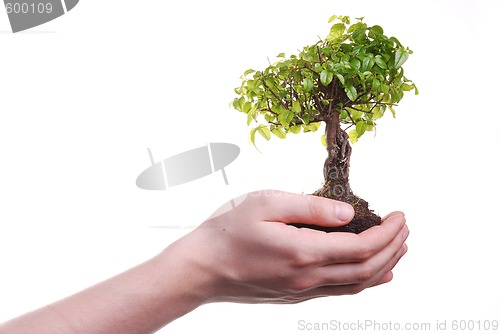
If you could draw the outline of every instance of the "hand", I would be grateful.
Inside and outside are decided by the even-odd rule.
[[[348,223],[354,215],[352,207],[348,204],[310,195],[299,195],[275,191],[249,193],[234,209],[221,214],[216,213],[198,228],[172,246],[181,248],[183,253],[192,255],[190,262],[201,272],[211,277],[206,302],[228,301],[246,303],[295,303],[317,297],[358,293],[366,288],[389,282],[392,278],[392,269],[407,250],[405,242],[409,232],[402,212],[394,212],[384,218],[381,225],[373,227],[359,235],[348,233],[327,233],[305,228],[300,229],[287,224],[300,223],[327,226],[339,226]]]
[[[208,302],[227,301],[247,303],[296,303],[316,297],[357,293],[369,287],[392,280],[392,269],[407,250],[405,243],[408,233],[403,213],[395,212],[384,218],[382,224],[357,235],[339,232],[327,233],[305,228],[300,229],[287,224],[296,223],[336,226],[348,223],[353,218],[353,208],[347,204],[309,195],[299,195],[275,191],[248,193],[242,201],[232,200],[229,206],[223,207],[196,229],[172,244],[155,257],[127,271],[69,297],[0,325],[0,333],[80,333],[133,334],[154,332],[171,321]]]

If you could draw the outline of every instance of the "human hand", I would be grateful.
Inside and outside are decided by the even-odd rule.
[[[232,209],[221,214],[216,213],[199,227],[172,246],[179,249],[184,256],[192,256],[185,262],[194,264],[192,273],[208,277],[205,302],[228,301],[246,303],[295,303],[318,297],[358,293],[367,288],[388,282],[392,279],[392,269],[407,250],[405,242],[409,232],[402,212],[394,212],[385,217],[381,224],[357,235],[349,233],[327,233],[305,228],[300,229],[287,224],[300,223],[327,226],[338,226],[346,224],[352,219],[354,212],[351,206],[345,203],[310,195],[300,195],[276,191],[265,191],[247,194],[243,201]]]
[[[288,224],[299,223],[314,225],[337,226],[348,223],[354,215],[351,205],[310,195],[299,195],[276,191],[247,193],[242,201],[232,200],[228,211],[224,206],[198,228],[172,244],[157,256],[120,274],[69,297],[0,325],[0,333],[118,333],[123,334],[152,333],[177,318],[208,302],[227,301],[246,303],[295,303],[317,297],[357,293],[369,287],[392,280],[392,269],[407,250],[405,243],[408,233],[404,215],[399,212],[392,213],[383,219],[382,223],[359,234],[340,232],[327,233],[306,228],[298,228]]]

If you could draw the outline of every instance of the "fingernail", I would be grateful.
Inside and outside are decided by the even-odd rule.
[[[352,206],[348,204],[342,203],[338,205],[336,209],[337,218],[342,221],[345,222],[351,221],[354,215],[354,210]]]

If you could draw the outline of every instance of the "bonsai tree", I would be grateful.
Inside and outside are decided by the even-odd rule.
[[[403,66],[412,51],[402,45],[398,39],[386,36],[381,26],[368,26],[361,17],[351,25],[349,16],[332,16],[329,21],[332,25],[328,35],[314,44],[304,47],[298,54],[287,57],[281,52],[277,57],[277,61],[261,71],[248,70],[243,73],[241,86],[235,89],[237,96],[231,104],[235,109],[247,114],[247,124],[258,123],[250,132],[250,140],[254,145],[257,132],[267,140],[273,135],[284,139],[288,133],[315,132],[325,122],[325,134],[321,137],[328,154],[323,167],[324,186],[313,194],[349,203],[355,208],[355,216],[352,222],[340,228],[317,228],[327,231],[346,231],[358,233],[372,226],[380,224],[381,218],[370,210],[367,202],[354,194],[349,184],[349,167],[351,152],[350,142],[354,143],[367,131],[375,130],[377,120],[384,116],[388,110],[395,116],[395,108],[406,92],[414,90],[418,94],[416,86],[404,76]]]

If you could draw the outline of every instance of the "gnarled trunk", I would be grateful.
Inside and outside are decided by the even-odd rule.
[[[326,197],[344,201],[347,201],[354,196],[349,184],[349,168],[351,152],[351,148],[347,133],[341,129],[339,122],[339,117],[338,112],[333,115],[334,116],[332,120],[327,121],[325,133],[326,138],[328,155],[325,161],[323,169],[323,173],[325,181],[325,186],[324,188],[327,194],[321,195]]]
[[[323,172],[325,180],[324,186],[313,194],[315,195],[349,203],[355,208],[355,215],[352,221],[347,225],[335,228],[321,227],[313,227],[328,232],[348,232],[359,233],[373,226],[380,224],[381,218],[370,210],[366,201],[356,196],[351,189],[349,182],[349,169],[351,150],[348,134],[340,127],[339,112],[334,112],[331,119],[327,120],[325,133],[328,155],[324,163]]]

